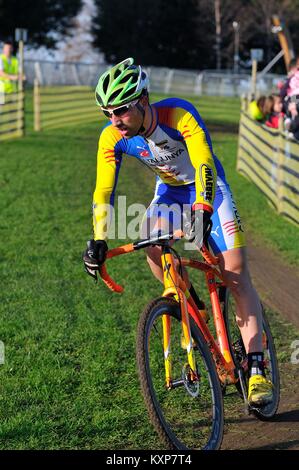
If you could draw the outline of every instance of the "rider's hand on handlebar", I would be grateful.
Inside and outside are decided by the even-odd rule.
[[[105,240],[89,240],[87,243],[87,248],[83,254],[83,260],[86,272],[94,278],[97,279],[96,271],[100,270],[100,267],[104,262],[106,258],[106,254],[108,250],[107,244]]]
[[[192,209],[190,222],[185,225],[184,230],[185,234],[185,238],[190,242],[192,242],[196,245],[199,250],[205,242],[206,243],[211,231],[212,227],[212,223],[211,219],[212,213],[206,210],[202,209],[198,209],[194,208],[196,209]]]

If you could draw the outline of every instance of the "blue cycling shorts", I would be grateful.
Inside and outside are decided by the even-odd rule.
[[[208,241],[212,250],[215,255],[228,250],[245,246],[245,239],[240,217],[237,210],[230,187],[227,182],[218,177],[213,207],[214,211],[212,217],[213,226]],[[156,186],[154,197],[146,212],[142,232],[144,237],[148,237],[151,232],[156,230],[158,219],[162,218],[164,222],[167,221],[167,230],[163,227],[163,231],[176,230],[181,227],[182,213],[187,208],[189,211],[196,198],[195,183],[179,186],[171,186],[164,183],[158,179]]]

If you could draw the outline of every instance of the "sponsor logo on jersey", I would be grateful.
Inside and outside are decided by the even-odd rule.
[[[148,160],[148,163],[151,165],[155,166],[161,163],[173,160],[180,156],[183,152],[184,154],[184,149],[179,149],[174,152],[170,154],[167,154],[158,158],[153,158]]]
[[[148,157],[150,156],[150,152],[144,147],[138,146],[136,146],[136,148],[141,150],[142,151],[138,151],[139,155],[144,158]]]
[[[234,199],[233,198],[231,194],[231,199],[234,213],[236,222],[237,222],[238,227],[239,231],[244,232],[242,225],[241,218],[238,212]]]
[[[211,234],[215,234],[215,237],[216,235],[219,239],[220,234],[218,232],[219,228],[220,230],[220,225],[218,225],[215,230],[213,230],[212,229]]]
[[[200,195],[203,196],[205,201],[212,203],[213,197],[213,192],[214,180],[213,173],[212,169],[205,164],[200,165],[200,179],[203,190]]]
[[[149,151],[145,150],[141,151],[143,152],[139,152],[139,155],[144,158],[149,157],[150,155]]]

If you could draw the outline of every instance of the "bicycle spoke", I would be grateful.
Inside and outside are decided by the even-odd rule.
[[[206,447],[211,448],[218,448],[220,439],[218,434],[217,423],[221,435],[222,423],[222,398],[218,379],[216,374],[211,378],[210,368],[214,367],[213,363],[207,364],[205,354],[210,354],[202,351],[202,347],[198,338],[192,335],[194,344],[196,344],[194,351],[197,368],[195,381],[191,379],[192,375],[187,360],[187,352],[181,339],[182,335],[182,328],[180,319],[174,316],[171,317],[170,345],[172,365],[172,386],[169,390],[166,386],[163,347],[162,315],[167,313],[161,309],[151,316],[151,321],[148,325],[146,338],[147,346],[147,377],[149,381],[150,394],[163,425],[167,430],[168,435],[172,437],[172,441],[177,448],[201,449]]]
[[[280,391],[279,374],[276,354],[274,342],[271,333],[268,321],[263,310],[263,347],[265,366],[265,377],[272,382],[274,386],[274,393],[273,402],[265,406],[266,407],[251,409],[259,419],[264,420],[270,419],[276,412],[278,407]],[[246,352],[245,350],[240,332],[236,320],[236,311],[235,302],[229,292],[227,291],[224,311],[231,347],[231,352],[237,364],[242,365],[246,374],[247,368]],[[241,394],[241,388],[239,383],[236,384],[239,393]]]

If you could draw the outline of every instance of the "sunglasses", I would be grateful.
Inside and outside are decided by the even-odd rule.
[[[101,108],[101,109],[106,117],[107,116],[108,118],[112,118],[113,115],[117,117],[120,117],[124,115],[132,108],[137,104],[139,100],[136,100],[131,102],[126,105],[121,106],[117,108],[110,110],[103,108]]]

